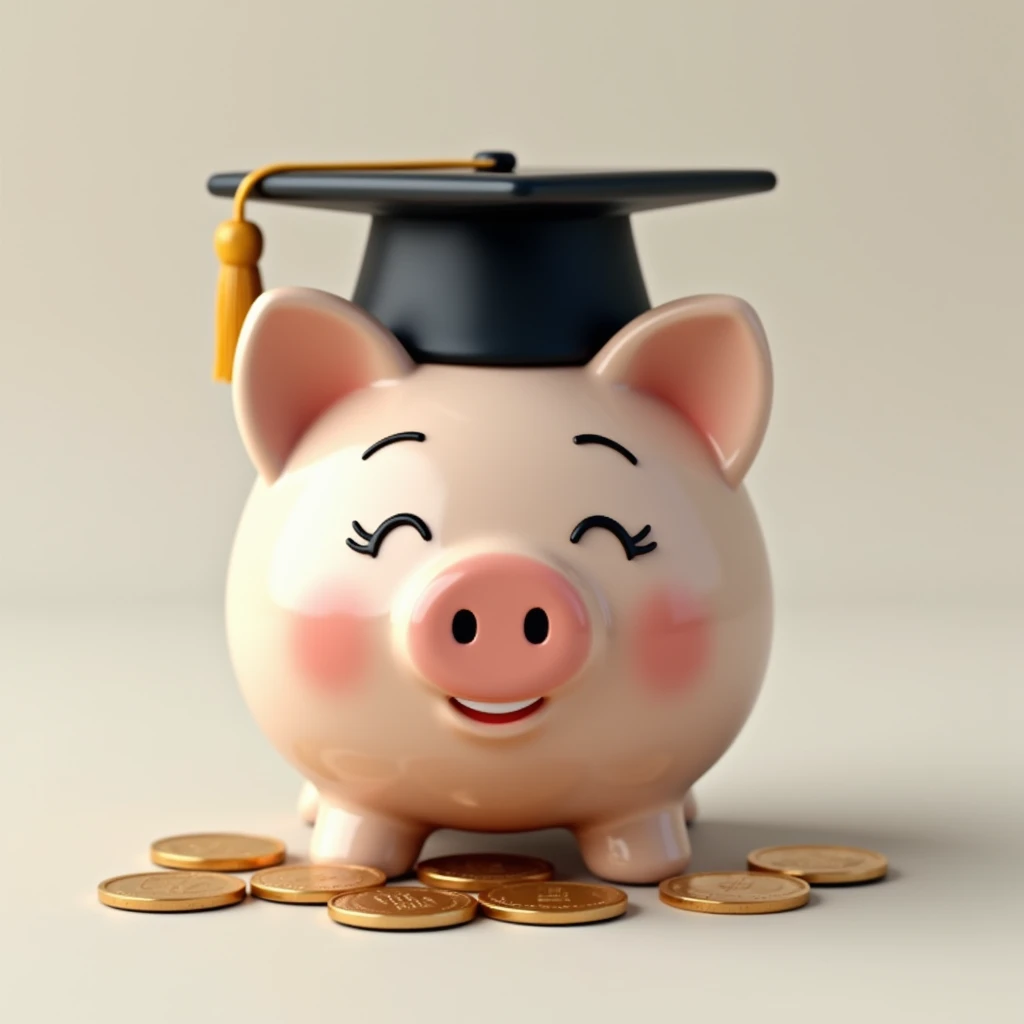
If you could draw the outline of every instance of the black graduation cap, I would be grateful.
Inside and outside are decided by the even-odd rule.
[[[777,179],[766,170],[563,171],[518,170],[512,153],[487,152],[465,161],[383,165],[272,165],[257,172],[214,174],[207,183],[211,194],[235,198],[235,219],[222,224],[214,241],[227,274],[240,267],[255,275],[252,296],[219,296],[221,327],[227,315],[234,333],[260,286],[255,266],[263,245],[257,228],[243,220],[241,209],[246,198],[323,209],[369,214],[373,219],[353,301],[378,318],[395,334],[416,361],[498,366],[584,365],[622,326],[650,307],[635,248],[629,215],[639,212],[772,190]],[[230,380],[231,353],[221,352],[218,376]]]

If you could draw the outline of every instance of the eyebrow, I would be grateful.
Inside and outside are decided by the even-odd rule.
[[[423,442],[427,439],[424,433],[416,431],[407,431],[389,435],[371,444],[363,453],[361,459],[365,460],[378,451],[391,444],[403,441],[410,441]]]
[[[638,459],[634,454],[622,445],[612,439],[596,434],[587,433],[574,436],[573,441],[576,445],[595,444],[602,445],[612,449],[625,457],[628,461],[634,465],[638,465]]]

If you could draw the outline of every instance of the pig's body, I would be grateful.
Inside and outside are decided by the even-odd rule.
[[[689,391],[656,394],[659,379],[704,363],[677,359],[685,345],[657,357],[658,310],[622,333],[587,368],[517,369],[411,364],[383,328],[341,300],[294,290],[265,298],[249,318],[236,365],[236,399],[243,436],[261,473],[238,529],[227,588],[228,634],[234,666],[252,712],[275,746],[320,792],[312,858],[376,864],[392,875],[408,870],[431,829],[513,831],[562,826],[574,829],[590,869],[611,880],[650,883],[685,868],[689,855],[682,803],[690,787],[727,749],[749,714],[764,675],[771,633],[770,580],[761,532],[740,480],[763,434],[771,381],[756,321],[745,307],[710,298],[711,321],[746,327],[734,360],[711,376],[725,389],[717,403],[741,409],[726,423],[718,406],[679,410]],[[309,380],[284,380],[276,347],[312,335]],[[396,514],[416,518],[398,522],[376,547],[367,536]],[[682,308],[674,317],[699,342],[700,324]],[[736,398],[722,382],[726,371],[745,376]],[[375,441],[403,432],[419,435],[387,444],[363,458]],[[755,417],[736,403],[762,403]],[[331,344],[346,355],[332,364]]]

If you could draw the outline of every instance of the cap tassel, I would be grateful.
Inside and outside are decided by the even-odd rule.
[[[235,352],[240,332],[250,308],[262,291],[258,262],[262,253],[263,241],[260,229],[244,218],[244,205],[254,188],[267,177],[280,173],[303,171],[367,171],[390,170],[488,169],[496,167],[500,161],[492,156],[470,160],[406,161],[359,163],[280,163],[266,165],[251,172],[244,177],[235,191],[233,217],[219,225],[214,236],[214,249],[220,262],[215,315],[215,347],[213,380],[227,383],[231,381]]]
[[[258,264],[262,249],[262,234],[256,225],[243,220],[228,220],[219,225],[214,236],[214,247],[221,264],[216,294],[214,379],[223,382],[231,382],[235,350],[242,325],[251,306],[263,291]]]

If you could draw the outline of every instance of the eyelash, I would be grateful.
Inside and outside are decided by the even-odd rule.
[[[658,544],[653,541],[644,544],[640,543],[647,537],[651,530],[651,525],[645,525],[636,535],[632,535],[619,523],[610,517],[599,515],[594,515],[585,518],[575,527],[570,535],[570,541],[575,544],[581,540],[588,530],[595,528],[603,528],[615,535],[625,550],[628,560],[654,551]]]
[[[346,539],[347,547],[358,553],[376,557],[384,538],[394,529],[401,526],[413,526],[425,541],[429,541],[433,538],[429,527],[420,517],[410,513],[400,513],[386,519],[371,533],[365,530],[358,521],[352,521],[352,529],[362,538],[363,544],[350,538]]]
[[[361,542],[349,538],[345,541],[349,548],[358,553],[376,557],[384,538],[397,527],[408,526],[414,527],[425,541],[432,540],[432,534],[428,526],[420,517],[410,513],[400,513],[385,519],[372,533],[365,530],[358,521],[352,521],[352,529],[361,537]],[[645,525],[637,534],[631,535],[618,521],[606,516],[595,515],[584,518],[570,533],[570,542],[576,545],[591,528],[604,528],[617,537],[624,549],[628,560],[655,551],[657,542],[641,543],[651,530],[651,525]]]

